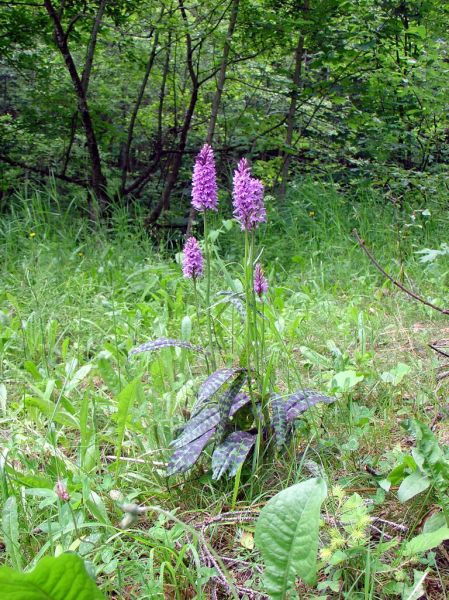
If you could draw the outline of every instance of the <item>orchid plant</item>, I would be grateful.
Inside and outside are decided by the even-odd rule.
[[[186,242],[183,253],[183,275],[192,281],[198,322],[200,322],[200,310],[197,289],[198,281],[205,278],[205,308],[207,331],[207,347],[195,346],[189,342],[167,338],[151,341],[131,350],[131,354],[157,350],[164,347],[180,347],[204,354],[209,375],[199,387],[190,417],[172,443],[173,450],[167,469],[168,476],[184,472],[194,465],[206,447],[213,444],[212,461],[212,478],[218,481],[225,473],[235,476],[249,455],[253,452],[255,468],[268,447],[282,448],[292,435],[294,422],[310,407],[320,402],[331,403],[336,399],[309,389],[304,389],[282,396],[274,390],[271,377],[265,377],[268,362],[265,350],[265,317],[263,308],[266,301],[269,285],[259,260],[260,253],[256,247],[255,231],[267,218],[264,203],[264,188],[262,182],[253,176],[248,161],[243,157],[239,162],[233,176],[233,216],[240,225],[245,238],[245,250],[243,262],[243,275],[244,303],[232,292],[221,292],[230,303],[236,305],[244,321],[245,345],[238,364],[217,367],[214,337],[214,327],[211,308],[211,252],[208,228],[210,213],[218,211],[218,189],[213,149],[206,143],[196,157],[192,181],[192,207],[203,216],[205,257],[196,238],[190,237]]]

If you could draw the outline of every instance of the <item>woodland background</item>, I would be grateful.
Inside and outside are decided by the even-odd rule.
[[[205,140],[213,142],[224,189],[229,188],[230,175],[238,157],[245,155],[253,162],[255,174],[282,200],[290,180],[310,174],[347,189],[356,186],[380,188],[387,202],[400,203],[410,194],[420,202],[445,182],[449,147],[447,92],[449,3],[436,1],[360,0],[245,0],[190,2],[184,0],[49,2],[0,2],[0,124],[3,208],[7,208],[13,190],[25,180],[43,180],[50,175],[82,209],[87,209],[94,217],[93,194],[98,199],[100,218],[112,204],[137,203],[144,210],[147,226],[166,220],[177,225],[186,223],[190,198],[189,181],[194,156]]]

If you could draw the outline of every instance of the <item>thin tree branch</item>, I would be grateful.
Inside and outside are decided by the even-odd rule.
[[[414,299],[423,304],[441,313],[442,314],[449,315],[449,309],[445,309],[434,304],[426,300],[407,288],[387,273],[378,262],[359,235],[356,229],[354,229],[353,234],[358,244],[378,271],[392,283],[402,291]]]
[[[42,175],[48,176],[52,176],[63,181],[77,185],[85,188],[88,187],[88,182],[77,178],[64,175],[59,175],[48,167],[38,167],[26,164],[20,161],[14,160],[0,153],[0,162],[8,164],[14,167],[19,167],[26,170]]]

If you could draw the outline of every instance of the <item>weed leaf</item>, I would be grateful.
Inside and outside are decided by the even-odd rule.
[[[26,598],[30,600],[105,600],[104,596],[87,573],[82,559],[77,555],[70,553],[64,553],[57,558],[45,556],[31,573],[20,573],[9,568],[5,567],[0,568],[0,587],[2,591],[2,598],[10,600],[22,600]]]
[[[449,528],[445,526],[434,531],[421,534],[413,538],[404,545],[403,551],[405,556],[412,556],[417,555],[432,549],[440,545],[444,541],[449,539]]]
[[[118,410],[116,419],[117,427],[117,433],[116,454],[117,458],[120,456],[127,422],[129,413],[134,402],[138,399],[143,402],[143,388],[139,377],[133,380],[125,386],[117,396]]]
[[[9,555],[11,562],[15,568],[20,570],[22,567],[22,559],[19,544],[19,529],[17,505],[17,501],[15,496],[10,496],[5,502],[2,513],[2,527],[6,549]]]

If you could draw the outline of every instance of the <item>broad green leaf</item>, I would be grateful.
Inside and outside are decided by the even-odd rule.
[[[138,399],[142,402],[144,401],[142,384],[139,376],[125,386],[117,396],[118,410],[116,419],[117,425],[117,436],[116,453],[117,457],[120,456],[123,441],[128,417],[130,410],[134,402]]]
[[[273,600],[280,600],[286,598],[288,591],[294,586],[296,575],[311,585],[315,582],[320,514],[321,505],[327,494],[327,487],[323,479],[314,478],[294,485],[279,493],[270,500],[262,510],[256,526],[255,542],[262,555],[266,566],[264,582],[264,591],[268,593]]]
[[[395,386],[399,385],[402,381],[405,376],[411,371],[411,367],[403,363],[398,363],[394,368],[389,371],[381,373],[381,378],[385,383],[389,383]]]
[[[3,534],[7,552],[8,552],[11,562],[15,568],[20,570],[22,567],[22,558],[19,545],[19,529],[17,505],[17,501],[15,496],[10,496],[5,502],[2,513],[2,524]]]
[[[404,556],[413,556],[427,551],[440,545],[445,540],[449,539],[449,527],[445,526],[434,531],[423,533],[413,538],[404,545],[403,552]]]
[[[82,559],[76,554],[61,554],[58,558],[46,557],[41,560],[33,571],[29,573],[20,573],[6,567],[0,568],[0,581],[1,597],[6,600],[105,600],[104,596],[87,573]]]
[[[337,389],[342,392],[347,391],[352,388],[364,379],[363,375],[358,375],[355,371],[351,370],[347,370],[336,373],[333,377],[331,383],[331,387]]]
[[[416,420],[412,420],[405,423],[406,428],[416,436],[416,449],[414,453],[416,462],[419,461],[422,469],[427,475],[437,493],[439,501],[445,515],[447,521],[449,521],[449,498],[447,492],[449,485],[449,463],[439,445],[435,435],[428,426]]]
[[[183,317],[181,324],[181,337],[183,341],[188,341],[191,339],[192,329],[192,323],[191,318],[187,315]]]
[[[398,498],[400,502],[405,502],[420,493],[424,491],[429,487],[430,483],[429,479],[423,474],[417,470],[403,480],[398,490]]]
[[[425,522],[423,526],[423,533],[429,533],[446,526],[446,521],[443,512],[437,512],[428,517]]]
[[[92,491],[85,500],[85,504],[95,519],[99,522],[106,525],[111,525],[111,524],[106,508],[102,499],[96,492]]]

